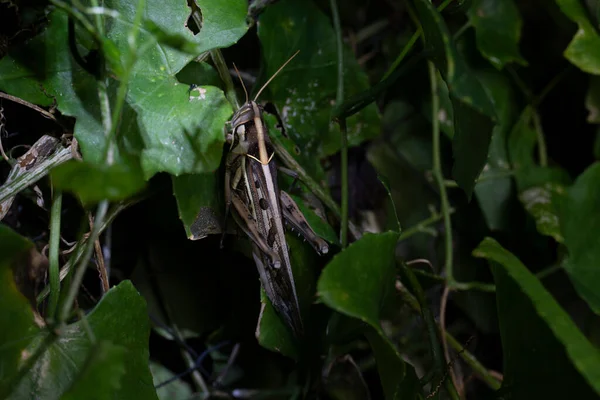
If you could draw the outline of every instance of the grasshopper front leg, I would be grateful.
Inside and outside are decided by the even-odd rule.
[[[283,216],[287,223],[307,240],[319,255],[323,255],[328,253],[329,247],[327,243],[316,234],[310,226],[296,203],[289,194],[282,190],[280,190],[280,199],[283,212]]]

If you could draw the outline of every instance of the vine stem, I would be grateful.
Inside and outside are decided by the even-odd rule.
[[[48,316],[53,319],[55,317],[60,295],[60,279],[59,262],[61,217],[62,203],[62,191],[58,190],[54,193],[51,209],[50,222],[49,257],[49,270],[50,296],[48,308]]]
[[[340,239],[343,249],[348,245],[348,204],[349,200],[348,179],[348,151],[347,128],[345,117],[340,117],[338,121],[340,129],[341,139],[341,187],[341,216]],[[337,82],[336,105],[342,105],[344,98],[344,72],[342,32],[338,9],[336,0],[330,0],[330,5],[333,19],[333,23],[336,34],[337,60]]]
[[[487,386],[494,390],[499,390],[501,386],[501,379],[498,378],[498,373],[487,369],[474,355],[464,348],[462,344],[448,332],[446,331],[444,335],[449,344],[463,360]],[[401,295],[404,302],[415,312],[421,314],[421,308],[419,302],[415,297],[400,281],[396,281],[396,289]]]
[[[403,263],[403,270],[412,288],[420,307],[420,312],[427,328],[431,351],[437,372],[437,378],[440,383],[444,385],[449,396],[454,400],[460,400],[456,387],[455,381],[444,379],[444,374],[443,372],[446,368],[446,342],[442,337],[443,350],[440,345],[440,333],[433,314],[429,306],[424,292],[417,278],[411,269],[407,265]],[[442,326],[442,336],[446,333]]]
[[[64,323],[68,317],[71,311],[75,301],[89,261],[94,248],[94,244],[100,233],[100,229],[108,208],[108,201],[105,200],[100,202],[97,209],[93,228],[87,242],[86,242],[83,256],[77,266],[65,300],[58,316],[58,320],[60,323]]]
[[[438,187],[440,193],[441,207],[441,213],[443,217],[445,232],[445,268],[448,286],[452,287],[456,283],[453,276],[453,259],[452,236],[452,229],[450,217],[450,209],[447,192],[441,166],[440,131],[440,125],[438,115],[440,103],[438,92],[437,77],[437,72],[433,62],[429,61],[428,64],[431,87],[432,105],[432,124],[433,158],[433,167],[432,172]]]
[[[240,104],[234,87],[233,82],[225,61],[221,52],[218,48],[210,51],[210,55],[217,70],[221,79],[225,85],[225,89],[227,99],[235,110],[240,109]]]

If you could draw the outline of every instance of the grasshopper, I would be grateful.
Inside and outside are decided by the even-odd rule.
[[[261,92],[292,59],[298,52],[288,59],[261,88],[253,100],[248,100],[248,94],[242,80],[247,101],[233,114],[227,136],[227,142],[231,145],[226,160],[225,187],[226,211],[227,216],[232,204],[235,211],[233,215],[237,224],[251,240],[253,248],[253,257],[258,270],[261,283],[275,309],[296,336],[301,336],[304,329],[285,235],[284,220],[311,244],[319,254],[326,254],[329,249],[327,243],[316,235],[291,197],[285,192],[279,189],[277,181],[277,167],[274,157],[275,153],[263,116],[264,109],[256,101]]]

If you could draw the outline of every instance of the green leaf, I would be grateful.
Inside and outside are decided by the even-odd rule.
[[[541,234],[553,237],[558,243],[563,243],[564,239],[561,233],[560,222],[558,214],[558,203],[557,196],[564,196],[565,192],[564,186],[556,183],[547,183],[542,186],[536,186],[528,188],[519,194],[519,199],[527,211],[535,219],[537,230]]]
[[[510,159],[514,173],[519,199],[528,213],[534,218],[538,232],[544,235],[550,236],[560,243],[564,240],[561,231],[558,210],[560,199],[564,194],[564,187],[570,184],[570,179],[566,171],[555,167],[539,167],[535,158],[535,151],[538,137],[534,126],[534,110],[528,105],[521,114],[510,134],[509,141],[509,151]]]
[[[94,393],[93,397],[98,400],[103,399],[109,400],[113,398],[113,393],[119,389],[121,385],[121,380],[125,373],[125,356],[128,350],[121,346],[117,346],[105,341],[101,341],[91,347],[82,369],[76,378],[73,385],[61,396],[61,400],[76,400],[89,397],[91,393]],[[98,386],[98,382],[103,383]]]
[[[453,153],[454,157],[453,175],[459,185],[470,199],[476,180],[483,168],[487,159],[489,145],[496,115],[491,101],[483,86],[471,71],[462,57],[458,52],[446,25],[442,17],[428,0],[415,0],[415,5],[423,30],[426,51],[432,54],[431,58],[449,87],[453,109],[454,121]]]
[[[579,295],[583,298],[596,313],[600,315],[600,272],[598,265],[600,258],[600,215],[597,210],[600,203],[600,162],[596,162],[583,172],[569,189],[566,198],[561,204],[560,221],[565,243],[569,252],[569,256],[564,266]]]
[[[188,96],[186,85],[177,83],[175,75],[196,56],[182,52],[160,42],[146,29],[141,29],[136,47],[135,64],[130,71],[129,91],[117,133],[113,156],[115,163],[121,163],[124,157],[129,163],[141,163],[146,179],[161,170],[174,174],[208,172],[218,168],[223,141],[223,124],[232,110],[221,90],[206,84]],[[84,160],[96,164],[105,162],[107,145],[102,120],[96,82],[73,61],[67,46],[67,18],[63,12],[55,11],[49,15],[49,26],[44,32],[0,61],[1,89],[37,104],[50,105],[55,98],[59,110],[64,114],[76,118],[75,135],[79,142]],[[151,19],[152,24],[168,35],[176,35],[198,46],[196,51],[204,51],[233,44],[245,33],[247,4],[242,0],[215,1],[205,0],[201,5],[204,22],[200,33],[196,36],[185,26],[190,11],[184,2],[173,5],[157,0],[149,0],[143,14]],[[130,47],[128,40],[136,9],[127,2],[117,0],[104,5],[120,14],[115,20],[107,17],[106,36],[113,43],[111,52],[129,58]],[[114,105],[117,82],[110,80],[108,93],[110,104]],[[31,53],[47,56],[33,63],[26,61]],[[205,81],[200,78],[200,83],[213,81],[211,77]]]
[[[487,161],[475,187],[476,198],[481,208],[488,227],[492,230],[508,230],[509,220],[507,216],[508,205],[511,198],[512,184],[510,165],[508,158],[507,145],[508,136],[516,116],[515,103],[515,96],[508,79],[496,71],[478,71],[477,75],[489,94],[498,116],[498,124],[494,127]]]
[[[588,91],[586,96],[585,103],[588,113],[587,122],[589,123],[600,124],[600,77],[592,76],[591,75],[590,79]]]
[[[133,195],[142,189],[145,183],[140,169],[130,168],[125,164],[103,165],[71,160],[55,168],[51,172],[51,177],[54,185],[58,188],[76,193],[84,204],[92,204],[100,201],[104,199],[113,200],[121,200]]]
[[[353,243],[346,249],[334,257],[324,269],[318,281],[317,290],[319,298],[332,309],[361,320],[378,329],[380,308],[388,295],[392,292],[395,279],[395,249],[399,234],[395,231],[379,234],[373,234],[367,233],[359,240]]]
[[[6,328],[0,330],[0,396],[6,393],[10,381],[17,374],[17,366],[22,362],[23,350],[28,346],[37,330],[33,322],[33,314],[29,303],[18,289],[14,281],[12,267],[14,262],[34,245],[13,231],[4,224],[0,224],[0,325]]]
[[[224,126],[231,114],[232,110],[223,93],[220,89],[210,86],[200,86],[190,92],[187,85],[177,83],[173,76],[162,79],[155,77],[138,77],[132,85],[130,92],[133,108],[137,111],[139,124],[147,134],[145,138],[145,149],[141,156],[141,164],[147,179],[157,172],[165,171],[174,174],[213,172],[218,168],[225,139]]]
[[[68,390],[73,390],[74,397],[80,390],[97,393],[110,393],[110,399],[157,399],[148,367],[148,344],[149,326],[145,302],[129,281],[125,281],[107,292],[95,308],[85,317],[87,321],[80,321],[62,328],[56,337],[35,325],[31,314],[30,327],[13,332],[32,339],[31,343],[14,341],[10,346],[22,356],[30,356],[40,349],[44,350],[19,382],[15,382],[11,398],[32,398],[57,399]],[[23,297],[20,301],[7,306],[9,315],[26,304]],[[96,347],[87,333],[92,332],[97,341],[106,341],[112,343]],[[2,371],[16,371],[17,364],[7,365]],[[120,367],[111,362],[122,358],[123,363]],[[10,290],[10,282],[2,282],[4,289]],[[124,371],[119,386],[115,382],[122,371]],[[0,344],[0,348],[8,348],[6,341]]]
[[[179,379],[157,389],[157,395],[160,400],[188,400],[194,394],[189,384],[181,379]],[[160,364],[150,361],[150,368],[153,378],[154,386],[158,385],[174,377],[175,374]]]
[[[337,88],[337,54],[334,31],[329,18],[318,9],[312,1],[302,0],[288,0],[271,5],[260,17],[258,28],[258,34],[262,47],[264,62],[263,83],[296,51],[301,51],[293,60],[269,85],[269,92],[261,95],[262,100],[270,100],[279,107],[287,131],[293,141],[297,143],[302,152],[298,158],[300,162],[311,174],[315,175],[315,160],[338,152],[340,148],[339,131],[336,124],[331,123],[330,115]],[[347,120],[349,146],[354,146],[379,135],[379,117],[375,104],[372,104]],[[367,76],[361,69],[350,50],[346,47],[344,55],[344,65],[345,97],[348,98],[369,88]]]
[[[261,287],[261,308],[256,331],[256,337],[260,345],[269,350],[279,353],[295,360],[298,360],[298,351],[292,334],[290,330],[279,316]]]
[[[381,309],[393,291],[395,279],[395,249],[399,235],[398,231],[378,234],[366,233],[363,237],[335,256],[322,272],[317,285],[317,292],[321,301],[331,308],[341,313],[361,320],[369,324],[373,330],[367,336],[375,354],[386,399],[393,399],[401,393],[407,395],[398,388],[406,386],[415,388],[413,380],[417,378],[413,369],[407,367],[385,335],[379,323]]]
[[[519,51],[519,42],[521,34],[522,22],[521,15],[513,0],[505,0],[501,1],[489,0],[474,0],[468,12],[469,21],[473,26],[476,33],[477,47],[483,56],[498,69],[502,69],[507,63],[516,62],[522,65],[527,65],[526,59],[525,61]]]
[[[224,218],[224,202],[220,195],[220,181],[217,173],[210,174],[191,174],[172,177],[173,193],[176,199],[180,218],[183,223],[187,237],[192,240],[201,239],[211,234],[220,234],[223,230],[222,226]]]
[[[578,29],[572,40],[565,51],[564,56],[573,64],[583,71],[591,74],[600,75],[600,37],[596,29],[588,18],[587,12],[582,4],[579,0],[555,0],[563,13],[570,19],[578,25]]]
[[[407,366],[399,353],[389,340],[370,327],[365,334],[373,351],[377,362],[377,366],[386,399],[417,399],[419,393],[423,397],[421,385],[414,369]]]
[[[556,301],[546,290],[539,280],[513,255],[491,238],[485,238],[473,253],[477,257],[485,258],[494,263],[492,270],[495,279],[498,310],[504,357],[504,373],[503,388],[510,392],[510,398],[519,399],[544,398],[596,398],[600,393],[600,353],[586,338]]]

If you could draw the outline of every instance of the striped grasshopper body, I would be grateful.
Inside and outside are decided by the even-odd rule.
[[[250,239],[253,246],[253,255],[259,274],[261,282],[273,306],[296,336],[302,335],[303,327],[284,228],[284,220],[308,241],[321,254],[328,253],[328,244],[315,234],[291,197],[279,189],[277,181],[277,167],[274,158],[274,150],[263,117],[263,108],[253,99],[247,102],[235,112],[230,122],[231,130],[226,136],[231,148],[226,160],[225,195],[228,211],[233,204],[234,211],[233,216],[237,223]]]

